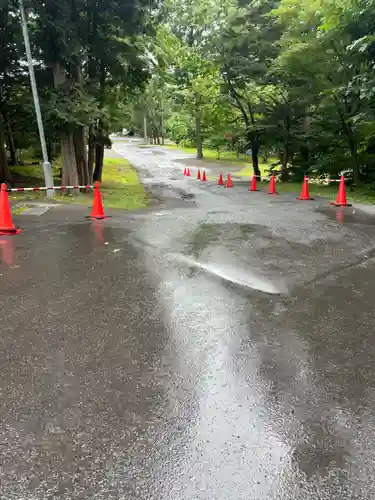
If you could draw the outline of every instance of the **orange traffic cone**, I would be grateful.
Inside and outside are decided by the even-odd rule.
[[[15,227],[12,221],[11,211],[8,198],[7,188],[5,183],[1,184],[0,203],[0,235],[19,234],[21,230]]]
[[[232,182],[231,177],[229,172],[228,174],[226,186],[228,188],[234,187],[233,186]]]
[[[203,172],[202,181],[207,181],[206,173],[205,169]]]
[[[222,186],[223,184],[224,186],[223,180],[223,176],[221,172],[220,173],[219,179],[218,181],[218,185]]]
[[[297,199],[302,200],[312,200],[314,199],[309,196],[308,180],[308,176],[304,176],[304,179],[301,194]]]
[[[89,217],[87,218],[94,219],[104,219],[109,218],[105,215],[102,200],[102,199],[99,186],[99,182],[95,182],[94,191],[94,197],[92,211]]]
[[[253,192],[258,191],[260,191],[257,188],[257,180],[255,175],[253,175],[251,185],[249,191]]]
[[[201,180],[201,174],[200,169],[198,169],[197,178],[197,180]]]
[[[190,172],[190,168],[187,169],[187,174],[186,174],[189,178],[191,176]]]
[[[276,191],[276,184],[275,177],[276,176],[272,175],[270,181],[269,189],[268,194],[274,195],[279,194]]]
[[[336,202],[330,202],[330,205],[337,206],[350,206],[352,205],[347,203],[346,193],[345,182],[344,176],[342,174],[341,178],[338,192],[336,200]]]
[[[187,174],[187,170],[185,166],[184,171],[184,176],[188,175]]]

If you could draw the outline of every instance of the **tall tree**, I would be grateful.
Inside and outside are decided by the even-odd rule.
[[[248,145],[251,149],[253,166],[255,175],[260,175],[259,164],[259,152],[261,144],[261,129],[258,122],[261,111],[261,96],[264,85],[275,83],[269,74],[272,63],[279,51],[279,41],[281,34],[280,29],[274,19],[268,15],[277,4],[277,0],[264,0],[260,2],[253,0],[245,2],[239,1],[237,9],[230,9],[226,26],[216,40],[217,54],[217,59],[221,66],[221,73],[225,84],[225,88],[231,97],[234,105],[241,113],[244,123]]]
[[[8,166],[8,160],[6,150],[6,143],[11,156],[11,161],[15,162],[15,147],[12,126],[12,119],[18,102],[25,102],[24,97],[24,91],[25,75],[19,65],[19,47],[21,34],[14,7],[10,2],[3,2],[0,6],[0,42],[2,49],[0,55],[0,180],[7,183],[11,178]]]

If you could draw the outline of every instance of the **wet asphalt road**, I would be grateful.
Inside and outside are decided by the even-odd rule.
[[[161,207],[133,214],[113,213],[113,219],[92,223],[83,219],[83,207],[56,207],[40,217],[20,216],[15,220],[26,229],[19,237],[0,237],[0,283],[2,324],[0,340],[0,498],[8,500],[82,499],[171,500],[336,500],[375,499],[375,369],[374,364],[375,218],[357,209],[338,210],[327,206],[325,201],[298,203],[291,194],[272,198],[262,193],[249,193],[244,185],[228,190],[182,178],[177,152],[155,151],[117,142],[114,149],[131,160],[138,168],[145,181],[164,201]]]

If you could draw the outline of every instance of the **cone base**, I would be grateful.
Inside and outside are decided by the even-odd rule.
[[[352,205],[353,204],[343,203],[329,202],[330,207],[331,206],[342,207],[351,207]]]
[[[310,200],[314,200],[314,198],[310,197],[297,197],[297,200],[306,201]]]
[[[15,228],[0,228],[0,236],[7,235],[17,235],[21,233],[22,231],[21,229]]]
[[[274,195],[275,196],[279,194],[279,193],[276,192],[274,193],[269,192],[266,194],[270,195]]]
[[[97,216],[89,215],[91,216],[86,216],[86,219],[93,220],[102,220],[110,218],[110,216],[104,216],[106,215],[101,216]]]
[[[252,192],[258,192],[261,190],[257,189],[251,189],[250,187],[249,191]]]

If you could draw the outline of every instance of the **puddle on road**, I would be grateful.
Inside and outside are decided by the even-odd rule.
[[[211,244],[218,241],[220,237],[220,225],[208,224],[204,223],[192,234],[189,240],[188,248],[195,257],[198,257],[201,251]]]
[[[329,219],[337,222],[343,224],[353,224],[371,226],[375,226],[375,216],[364,212],[360,210],[350,207],[329,207],[319,207],[316,211],[324,215]]]
[[[214,263],[205,263],[197,261],[192,258],[179,254],[169,254],[173,259],[192,268],[200,269],[210,275],[240,286],[260,291],[268,294],[277,295],[285,295],[287,292],[287,287],[280,283],[276,284],[263,276],[247,269],[243,269],[236,267],[225,266]]]
[[[228,224],[218,224],[204,223],[199,226],[200,227],[191,234],[188,243],[188,250],[197,258],[203,250],[214,243],[218,242],[222,238],[230,238],[231,241],[242,240],[248,236],[256,233],[264,235],[264,227],[254,224],[236,224],[232,223]]]

